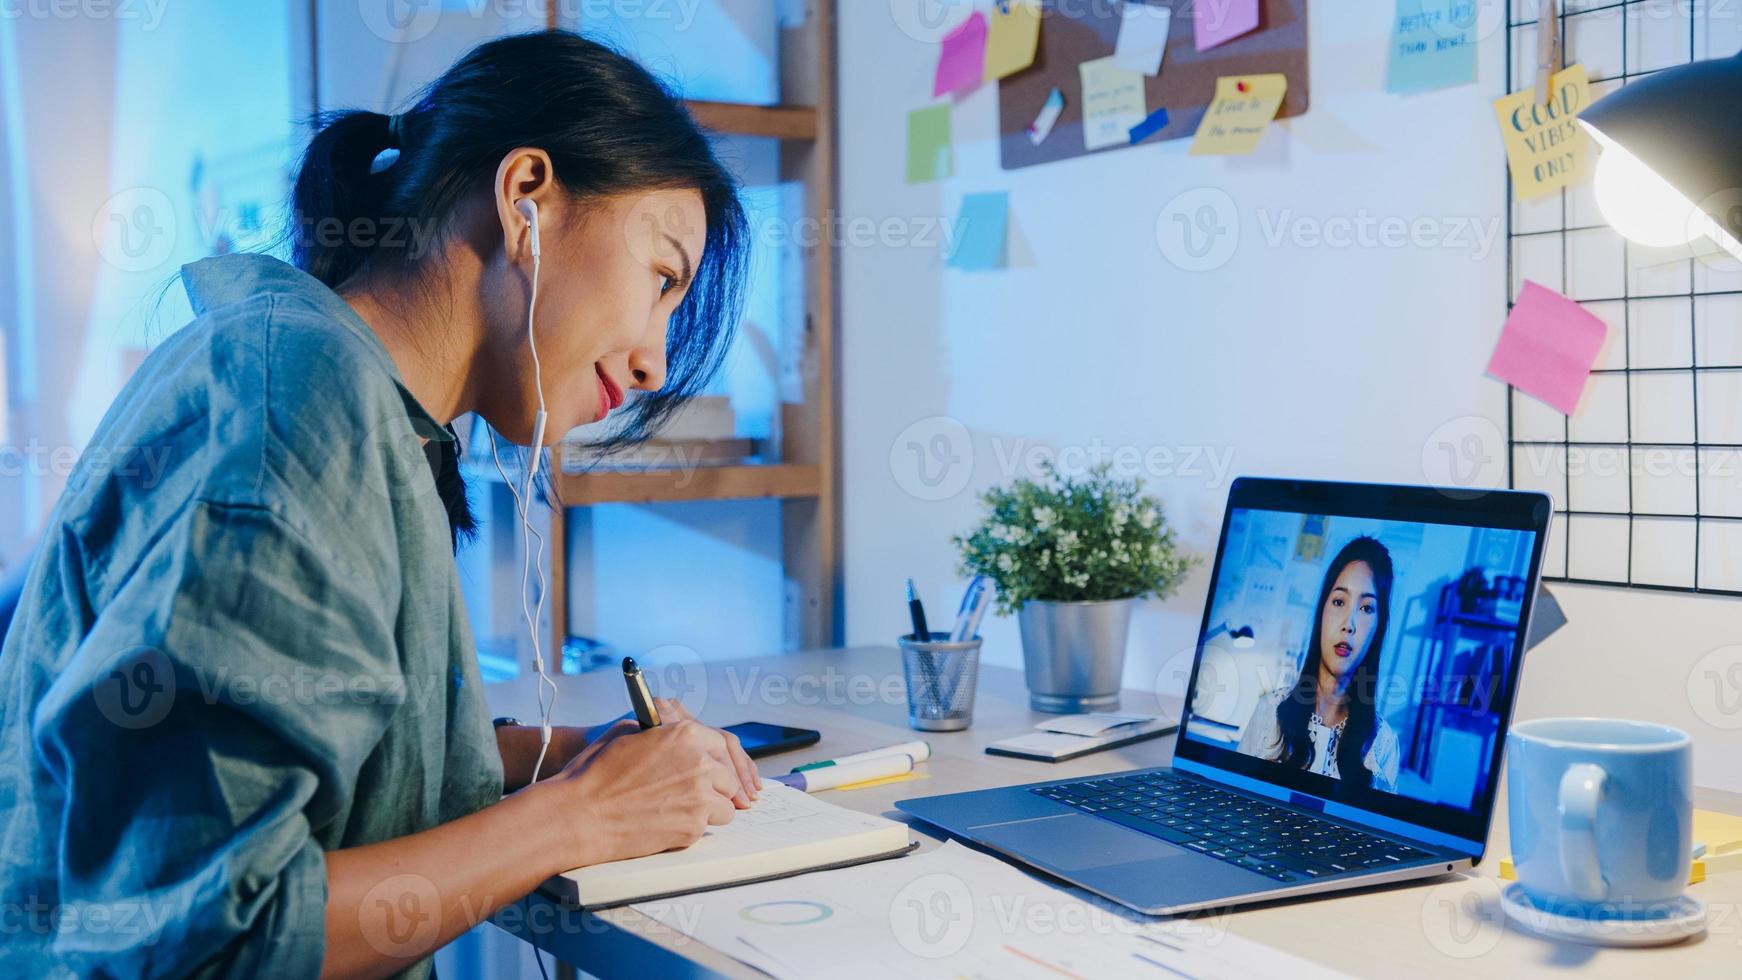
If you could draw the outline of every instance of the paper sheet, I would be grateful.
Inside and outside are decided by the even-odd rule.
[[[997,0],[992,5],[985,59],[984,78],[989,83],[1030,67],[1036,54],[1041,26],[1041,9],[1038,0]]]
[[[947,261],[948,266],[969,271],[982,271],[1003,268],[1006,264],[1006,247],[1008,216],[1008,193],[964,194],[955,229],[955,245]]]
[[[1218,77],[1215,98],[1201,122],[1190,151],[1190,155],[1247,155],[1254,150],[1278,111],[1286,94],[1287,78],[1281,74]]]
[[[1197,0],[1193,4],[1196,51],[1202,52],[1257,29],[1259,22],[1259,0]]]
[[[933,96],[969,91],[983,82],[988,30],[987,21],[982,13],[975,11],[960,25],[944,37],[934,79]]]
[[[1147,115],[1143,78],[1141,73],[1118,68],[1113,56],[1080,63],[1079,70],[1083,94],[1084,134],[1085,148],[1091,151],[1112,145],[1129,145],[1129,130],[1143,122]]]
[[[1418,92],[1470,83],[1476,81],[1476,5],[1469,0],[1397,0],[1389,53],[1387,91],[1394,93]]]
[[[953,176],[953,157],[951,143],[951,108],[948,104],[914,110],[909,114],[907,142],[906,179],[909,184],[930,182]]]
[[[1015,980],[1057,980],[1062,976],[1186,976],[1207,980],[1267,976],[1311,980],[1340,976],[1322,966],[1227,932],[1228,918],[1148,919],[1080,892],[1052,887],[999,860],[950,841],[926,853],[883,862],[634,906],[660,922],[777,978],[829,977],[833,980],[878,980],[893,976],[922,978],[993,977]]]
[[[1161,69],[1172,16],[1171,8],[1128,0],[1123,7],[1123,17],[1114,55],[1116,67],[1150,76],[1157,76]]]
[[[1528,279],[1506,322],[1486,371],[1568,415],[1573,415],[1607,335],[1607,325],[1577,303]]]
[[[1546,106],[1536,103],[1534,87],[1496,99],[1494,106],[1506,149],[1516,195],[1519,201],[1532,200],[1583,180],[1593,155],[1589,139],[1575,118],[1592,101],[1585,67],[1577,63],[1554,75],[1553,96]]]

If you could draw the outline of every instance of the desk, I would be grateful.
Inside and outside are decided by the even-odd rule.
[[[1719,876],[1689,890],[1709,906],[1708,934],[1697,940],[1654,950],[1603,949],[1546,941],[1509,924],[1499,908],[1498,855],[1507,851],[1503,792],[1486,861],[1473,874],[1444,876],[1413,884],[1360,890],[1331,897],[1213,913],[1213,922],[1244,938],[1279,948],[1361,977],[1464,977],[1474,973],[1515,977],[1668,977],[1737,976],[1742,968],[1742,874]],[[1026,730],[1045,716],[1030,711],[1020,670],[982,666],[973,726],[965,732],[917,734],[908,728],[898,652],[893,648],[863,648],[678,666],[665,679],[685,683],[705,722],[720,725],[752,720],[815,728],[823,734],[815,748],[760,760],[765,773],[783,772],[802,760],[835,756],[918,737],[929,739],[935,753],[914,779],[821,796],[840,805],[907,821],[894,807],[896,799],[1166,764],[1171,758],[1172,736],[1053,765],[985,755],[986,744]],[[577,914],[536,894],[496,916],[495,924],[547,951],[565,964],[602,977],[763,976],[629,908]],[[626,696],[617,671],[559,677],[558,723],[594,723],[623,712]],[[530,678],[490,687],[492,710],[526,719],[537,717]],[[1178,716],[1178,700],[1127,690],[1121,709]],[[1706,808],[1742,813],[1742,795],[1701,790],[1697,803]],[[938,846],[934,830],[915,822],[912,828],[922,850]]]

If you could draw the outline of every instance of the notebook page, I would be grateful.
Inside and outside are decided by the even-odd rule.
[[[653,876],[653,880],[665,879],[667,874],[691,867],[700,872],[706,864],[728,864],[780,851],[816,850],[808,845],[856,841],[868,835],[889,836],[891,850],[907,841],[907,827],[882,817],[848,810],[773,781],[765,781],[760,798],[747,810],[737,812],[729,825],[709,828],[701,839],[687,848],[569,871],[562,876],[576,882],[584,893],[588,885],[628,877]],[[859,849],[845,845],[842,850],[850,852]]]

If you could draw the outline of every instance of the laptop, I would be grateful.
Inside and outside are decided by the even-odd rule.
[[[897,808],[940,829],[1141,912],[1161,915],[1304,896],[1454,872],[1475,865],[1483,856],[1552,507],[1547,496],[1532,493],[1241,478],[1230,489],[1171,766],[899,801]]]

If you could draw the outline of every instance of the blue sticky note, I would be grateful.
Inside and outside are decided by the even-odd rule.
[[[1134,145],[1165,128],[1169,122],[1169,117],[1165,108],[1158,108],[1140,123],[1129,130],[1129,142]]]
[[[1004,268],[1006,264],[1006,245],[1008,221],[1008,193],[999,192],[964,195],[954,230],[955,244],[946,262],[948,266],[969,271],[981,271]]]
[[[1387,91],[1394,93],[1418,92],[1475,82],[1476,78],[1476,42],[1477,0],[1397,0],[1389,54]]]

